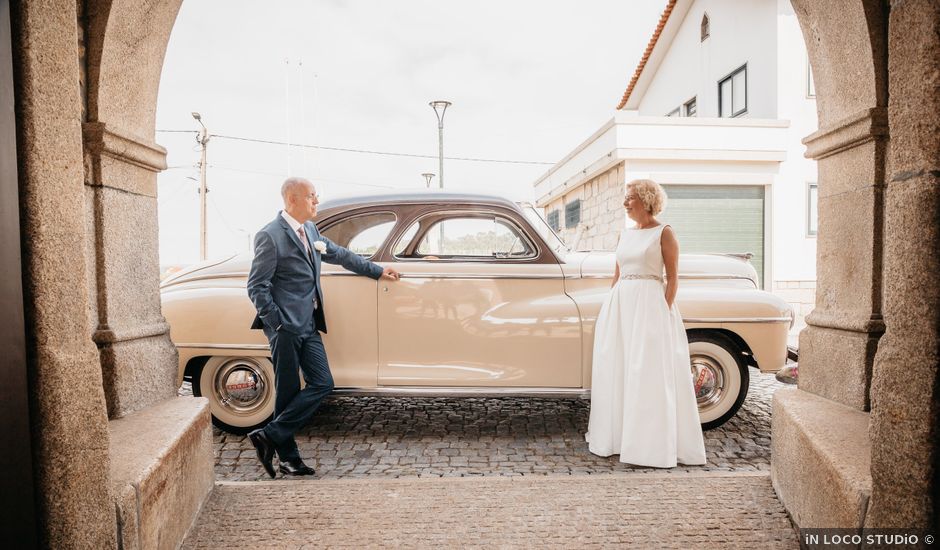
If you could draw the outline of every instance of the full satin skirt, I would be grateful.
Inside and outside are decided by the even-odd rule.
[[[590,451],[601,456],[619,455],[620,462],[651,467],[674,467],[679,463],[690,465],[706,464],[705,450],[691,374],[688,342],[680,314],[675,304],[671,308],[666,305],[662,283],[650,280],[621,280],[616,283],[601,308],[596,325],[593,355],[591,405],[587,439]]]

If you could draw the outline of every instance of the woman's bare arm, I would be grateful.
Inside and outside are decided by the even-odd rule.
[[[671,308],[674,302],[678,288],[678,270],[679,244],[671,227],[667,226],[663,228],[661,241],[661,245],[666,275],[666,283],[665,298],[668,305]]]

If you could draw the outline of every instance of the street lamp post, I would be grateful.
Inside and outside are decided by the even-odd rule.
[[[432,173],[423,173],[421,174],[426,180],[426,186],[429,190],[431,179],[436,175]]]
[[[207,173],[207,145],[209,141],[208,131],[201,119],[200,113],[196,112],[191,112],[192,116],[200,125],[202,129],[196,140],[201,146],[200,173],[200,261],[206,260],[207,256],[207,234],[206,221],[207,185],[206,177]]]
[[[444,163],[443,148],[443,121],[446,110],[452,103],[448,101],[437,100],[429,103],[429,105],[433,108],[438,120],[439,136],[439,171],[438,175],[439,181],[439,188],[443,189],[444,184],[443,179],[443,167]]]

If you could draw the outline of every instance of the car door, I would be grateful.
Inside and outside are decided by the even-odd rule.
[[[435,212],[416,220],[394,247],[393,254],[404,277],[398,282],[378,282],[379,385],[393,386],[581,388],[581,321],[575,304],[565,293],[563,273],[557,261],[546,262],[537,240],[524,230],[523,220],[484,209]]]
[[[321,277],[325,313],[329,332],[323,337],[336,387],[369,388],[376,386],[378,357],[377,324],[376,281],[370,278],[357,275],[338,266],[323,262]],[[334,242],[366,258],[372,258],[395,225],[397,219],[394,212],[386,210],[377,210],[349,214],[324,226],[322,234]]]

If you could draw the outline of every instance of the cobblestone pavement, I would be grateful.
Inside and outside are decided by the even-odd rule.
[[[769,471],[771,396],[781,385],[772,374],[761,374],[751,368],[749,395],[737,415],[723,426],[705,433],[707,465],[663,470],[634,467],[619,463],[616,457],[603,458],[590,454],[583,437],[588,421],[589,401],[576,399],[333,397],[324,403],[311,423],[296,436],[303,459],[318,470],[315,478],[328,479],[370,477],[434,477],[574,475],[620,472],[656,472],[670,476],[692,471]],[[248,438],[215,430],[216,478],[221,481],[267,480]]]
[[[182,548],[276,548],[389,547],[401,548],[476,547],[524,548],[561,547],[684,548],[798,548],[797,534],[774,493],[768,473],[702,473],[678,474],[621,474],[593,476],[495,477],[472,479],[392,479],[388,478],[218,484]]]

